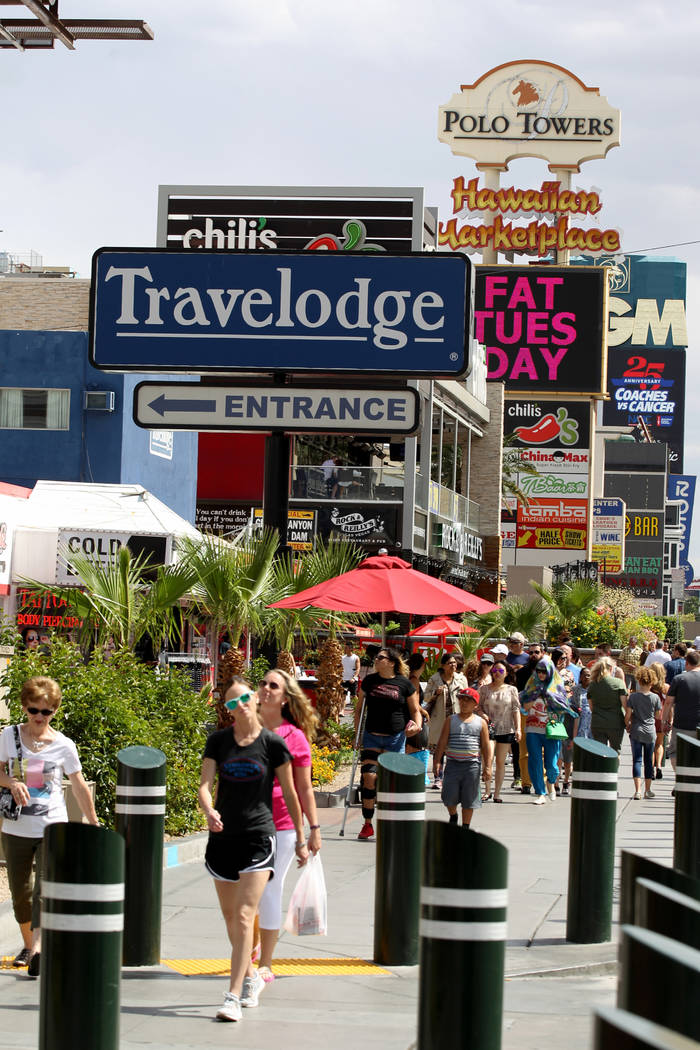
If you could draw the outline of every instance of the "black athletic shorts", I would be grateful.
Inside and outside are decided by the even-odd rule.
[[[276,852],[276,840],[274,835],[232,836],[219,833],[210,833],[205,854],[205,865],[210,874],[217,880],[231,882],[238,882],[242,873],[268,870],[272,879]]]

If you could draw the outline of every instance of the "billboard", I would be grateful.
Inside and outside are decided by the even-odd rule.
[[[622,572],[625,564],[625,502],[621,499],[595,498],[593,502],[592,534],[592,560],[598,563],[601,570],[605,576]]]
[[[668,443],[670,468],[675,473],[682,473],[683,466],[686,354],[685,350],[655,349],[651,352],[614,349],[608,352],[608,387],[610,399],[603,404],[603,426],[621,427],[637,425],[640,418],[644,421],[653,440]]]
[[[686,475],[669,475],[667,493],[669,501],[680,502],[680,524],[682,532],[679,553],[679,562],[684,572],[686,587],[690,584],[694,577],[694,570],[689,561],[690,538],[691,532],[696,482],[696,476]]]
[[[488,379],[504,382],[506,393],[599,395],[605,392],[605,319],[607,315],[607,288],[606,271],[593,267],[519,266],[478,265],[475,271],[474,336],[486,348]]]
[[[100,370],[181,373],[263,371],[381,374],[456,378],[468,372],[472,292],[471,264],[464,255],[359,253],[197,252],[130,248],[100,249],[94,254],[90,298],[90,362]]]
[[[527,399],[508,400],[504,404],[504,435],[510,438],[510,444],[521,448],[545,446],[549,448],[588,448],[590,444],[590,410],[588,401],[547,401]]]
[[[360,187],[240,187],[165,185],[159,187],[157,246],[190,250],[215,249],[238,250],[303,250],[344,251],[353,250],[406,252],[423,249],[423,192],[422,188]]]
[[[578,262],[607,268],[609,289],[608,308],[608,348],[682,349],[688,346],[686,311],[686,263],[676,259],[616,254],[592,257],[583,256]]]

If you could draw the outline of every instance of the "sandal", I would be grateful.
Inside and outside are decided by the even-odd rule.
[[[494,803],[502,803],[503,801],[504,800],[500,797],[494,797],[493,800]]]
[[[482,795],[481,800],[483,802],[485,802],[491,800],[493,796],[491,795],[493,794],[490,793]]]
[[[275,980],[275,975],[268,966],[262,966],[258,968],[258,973],[265,983],[270,983]]]

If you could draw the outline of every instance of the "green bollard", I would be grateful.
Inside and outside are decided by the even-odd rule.
[[[418,759],[407,754],[385,753],[379,756],[376,805],[377,837],[375,882],[374,937],[374,961],[379,964],[398,965],[415,965],[418,961],[418,940],[420,879],[425,805],[425,765]]]
[[[599,943],[611,939],[616,816],[617,808],[618,756],[614,750],[596,741],[584,738],[574,740],[574,774],[571,809],[566,940],[577,943]]]
[[[505,964],[508,851],[502,844],[472,830],[443,822],[429,821],[426,825],[421,894],[419,994],[417,1050],[444,1050],[445,1045],[469,1046],[481,1050],[500,1050],[502,1038],[503,1000]]]
[[[673,938],[695,949],[700,951],[700,903],[671,888],[657,884],[647,879],[638,879],[635,892],[637,923],[639,927]]]
[[[663,1025],[692,1039],[700,1040],[700,1011],[696,1008],[700,988],[700,952],[665,936],[636,927],[626,926],[621,929],[619,952],[620,974],[618,988],[617,1006],[657,1024]]]
[[[123,952],[123,965],[128,966],[154,965],[160,963],[160,946],[164,828],[166,783],[166,757],[160,750],[143,746],[131,746],[118,752],[118,773],[115,829],[126,841],[126,882]]]
[[[593,1050],[693,1050],[697,1050],[697,1043],[668,1028],[661,1026],[623,1010],[612,1008],[600,1008],[594,1016],[593,1035]]]
[[[679,732],[677,740],[675,795],[674,848],[674,867],[695,878],[700,878],[700,740]]]
[[[620,856],[620,890],[619,925],[638,925],[636,914],[636,893],[635,884],[638,879],[643,878],[675,890],[700,902],[700,882],[674,868],[670,868],[639,854],[630,851],[622,850]]]
[[[43,857],[41,929],[42,933],[39,1023],[39,1050],[73,1050],[77,1047],[104,1050],[119,1050],[120,989],[124,894],[124,841],[114,831],[81,823],[49,824],[44,835]]]

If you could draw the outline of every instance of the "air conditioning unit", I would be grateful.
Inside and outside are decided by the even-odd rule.
[[[84,393],[84,410],[113,412],[115,407],[115,395],[114,391],[86,390]]]

